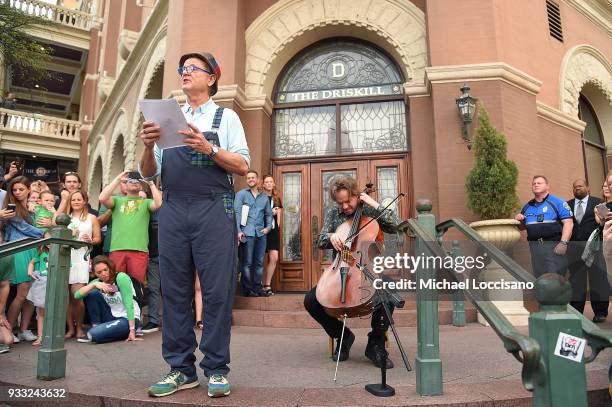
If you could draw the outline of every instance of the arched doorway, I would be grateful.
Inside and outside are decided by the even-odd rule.
[[[122,133],[116,138],[114,147],[111,151],[110,164],[109,183],[122,172],[124,171],[126,167],[125,162],[124,137]]]
[[[146,88],[143,99],[163,99],[163,84],[164,64],[163,60],[157,63],[149,82],[145,84]],[[144,151],[144,145],[140,139],[138,134],[142,126],[144,119],[143,115],[140,114],[140,110],[137,106],[138,115],[133,117],[137,121],[133,127],[134,134],[133,132],[135,147],[134,152],[135,168],[140,161],[140,160]]]
[[[362,186],[371,181],[378,191],[372,196],[384,205],[389,202],[400,192],[410,192],[408,118],[403,93],[404,78],[394,61],[383,51],[369,43],[347,38],[336,38],[317,43],[301,52],[288,63],[277,80],[273,97],[274,106],[272,121],[272,165],[284,208],[280,224],[282,241],[279,268],[276,278],[276,288],[285,291],[305,291],[315,285],[322,271],[331,262],[331,251],[322,251],[313,247],[313,241],[322,226],[325,212],[334,204],[328,196],[328,184],[335,175],[346,174],[355,177]],[[409,200],[398,203],[393,208],[400,217],[407,217]]]
[[[582,92],[579,98],[578,108],[579,118],[586,123],[582,136],[583,153],[586,178],[590,185],[592,194],[603,198],[601,188],[607,171],[606,152],[606,148],[603,131],[592,103]]]
[[[100,157],[98,157],[95,162],[92,173],[91,181],[88,188],[89,196],[89,202],[92,207],[98,209],[100,205],[99,204],[99,195],[103,187],[102,182],[102,171],[103,173],[102,165],[102,161]]]

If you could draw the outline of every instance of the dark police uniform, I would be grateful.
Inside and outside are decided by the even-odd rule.
[[[567,259],[565,255],[557,255],[554,251],[554,249],[560,241],[563,227],[562,219],[572,219],[572,212],[568,204],[562,199],[548,194],[542,202],[538,202],[534,199],[531,200],[522,208],[521,213],[525,216],[524,223],[526,227],[531,255],[532,266],[534,275],[538,277],[546,273],[555,273],[563,275],[567,272]]]

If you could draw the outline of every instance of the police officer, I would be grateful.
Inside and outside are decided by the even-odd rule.
[[[227,379],[230,347],[231,314],[236,281],[235,264],[237,245],[237,234],[233,202],[234,195],[232,174],[246,175],[250,158],[243,127],[236,113],[215,104],[211,98],[217,91],[221,71],[215,58],[208,52],[184,54],[180,59],[178,71],[187,101],[182,110],[190,129],[181,130],[185,146],[161,150],[154,144],[160,137],[160,128],[156,123],[145,122],[140,136],[145,146],[140,166],[142,175],[148,177],[161,174],[164,191],[158,230],[159,260],[163,306],[162,356],[172,369],[159,381],[148,388],[150,396],[164,396],[180,390],[198,386],[194,351],[197,344],[192,322],[191,304],[194,298],[194,269],[198,271],[204,303],[204,329],[200,346],[204,358],[200,364],[208,380],[208,396],[215,397],[230,395],[230,385]]]
[[[549,187],[547,177],[540,175],[535,175],[532,180],[532,191],[535,198],[526,203],[520,212],[514,218],[522,223],[520,227],[527,230],[527,238],[529,242],[533,272],[537,278],[546,273],[556,273],[564,276],[567,270],[567,261],[566,254],[568,243],[571,237],[573,226],[572,212],[568,204],[562,199],[549,194]]]

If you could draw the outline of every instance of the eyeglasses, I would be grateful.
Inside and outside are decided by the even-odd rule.
[[[210,75],[212,75],[212,73],[207,70],[194,65],[190,65],[186,66],[180,67],[177,70],[179,76],[183,76],[186,73],[190,74],[194,72],[195,71],[199,71],[204,72]]]

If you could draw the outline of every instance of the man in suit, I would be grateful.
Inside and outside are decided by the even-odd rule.
[[[571,284],[573,292],[571,306],[583,313],[587,294],[587,275],[588,275],[591,306],[595,315],[592,321],[599,323],[605,321],[608,311],[608,285],[606,279],[606,267],[601,251],[596,252],[594,262],[588,267],[581,257],[588,239],[592,232],[599,227],[595,219],[594,210],[595,206],[603,201],[599,198],[590,196],[588,182],[583,179],[577,179],[573,184],[573,192],[574,198],[567,202],[573,212],[573,229],[567,253]]]

